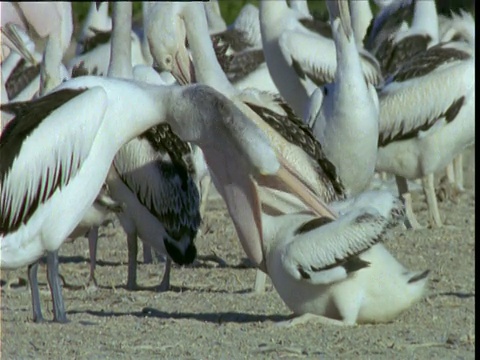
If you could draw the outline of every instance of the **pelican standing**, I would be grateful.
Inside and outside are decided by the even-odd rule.
[[[302,13],[288,7],[285,0],[275,1],[261,0],[260,5],[260,22],[263,47],[267,64],[273,80],[280,93],[299,116],[305,118],[307,113],[310,101],[310,96],[317,87],[333,81],[336,67],[336,54],[335,45],[331,37],[331,31],[329,26],[323,23],[322,28],[315,23],[307,28],[305,25],[313,21]],[[378,63],[373,56],[359,47],[363,72],[368,81],[377,86],[383,82]],[[363,10],[351,15],[357,17],[368,16],[369,7],[368,2],[359,1],[358,10]]]
[[[416,179],[421,178],[428,205],[430,225],[435,226],[442,226],[442,220],[439,213],[433,182],[433,174],[443,168],[467,146],[474,143],[475,137],[474,105],[475,101],[474,77],[475,69],[474,59],[468,46],[463,42],[452,42],[444,44],[438,44],[419,54],[406,63],[393,75],[379,92],[380,112],[379,135],[379,150],[376,167],[377,171],[386,171],[396,175],[399,192],[405,202],[408,221],[407,226],[416,228],[420,227],[414,216],[411,204],[411,199],[405,179]]]
[[[127,235],[128,251],[128,270],[127,289],[136,289],[137,236],[148,246],[152,247],[161,254],[168,255],[164,276],[158,290],[163,291],[169,288],[171,260],[182,265],[192,263],[196,256],[196,249],[194,242],[200,223],[199,202],[199,192],[194,179],[195,173],[191,159],[191,148],[172,132],[168,124],[162,124],[148,130],[122,147],[115,157],[112,168],[107,180],[112,197],[117,201],[125,204],[125,210],[118,217]],[[133,74],[130,59],[130,48],[129,44],[131,17],[131,3],[115,4],[114,31],[112,41],[112,52],[109,68],[109,76],[127,78],[132,78]],[[148,77],[140,79],[149,82],[156,81],[157,84],[164,84],[158,76],[153,78]]]
[[[451,17],[439,16],[439,28],[440,42],[444,43],[452,41],[464,41],[471,46],[473,57],[475,53],[475,22],[471,14],[462,10],[460,10],[459,14],[452,12],[450,16]],[[453,185],[456,191],[464,192],[463,181],[463,154],[459,154],[447,168],[447,174],[450,185]],[[472,156],[472,166],[474,170],[475,165],[474,156]],[[473,155],[475,151],[473,147]],[[475,176],[473,176],[473,180],[475,180]]]
[[[376,161],[378,144],[378,99],[375,87],[364,80],[360,57],[357,48],[357,44],[352,27],[347,2],[338,16],[345,16],[345,18],[330,18],[333,37],[335,44],[337,63],[334,82],[317,89],[316,92],[321,92],[321,107],[316,114],[310,109],[312,119],[308,121],[316,137],[322,145],[326,155],[333,163],[349,195],[355,195],[365,190],[370,183],[374,173]],[[311,107],[316,103],[313,99]],[[315,99],[316,93],[311,97]]]

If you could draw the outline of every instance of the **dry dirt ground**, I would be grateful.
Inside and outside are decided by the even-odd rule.
[[[216,254],[227,262],[224,268],[212,262],[198,262],[196,266],[172,269],[172,291],[157,293],[151,289],[161,281],[163,264],[139,265],[138,282],[146,289],[132,292],[125,289],[127,269],[126,239],[118,223],[102,228],[99,242],[97,276],[99,289],[85,288],[89,270],[87,240],[81,239],[62,245],[60,270],[67,282],[63,292],[70,322],[64,325],[50,323],[34,324],[31,320],[32,316],[29,290],[25,283],[26,269],[1,272],[1,355],[3,359],[292,359],[473,359],[475,351],[475,291],[474,278],[475,238],[475,199],[470,189],[455,202],[447,201],[440,203],[440,210],[447,226],[441,229],[404,230],[400,227],[393,229],[394,236],[386,245],[401,262],[411,269],[431,269],[427,297],[389,324],[365,325],[342,328],[311,323],[291,328],[280,328],[275,323],[290,318],[290,312],[269,283],[265,295],[249,295],[255,276],[255,270],[245,265],[244,255],[222,201],[218,199],[210,201],[207,221],[209,225],[197,239],[199,254]],[[52,318],[50,297],[43,265],[39,273],[44,314],[47,320]],[[414,196],[415,209],[422,224],[427,222],[423,196],[419,193]],[[7,288],[5,283],[11,280],[19,285]]]

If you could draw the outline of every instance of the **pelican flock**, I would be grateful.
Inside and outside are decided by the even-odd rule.
[[[289,326],[312,320],[337,325],[389,322],[423,298],[431,269],[407,270],[383,244],[393,227],[406,225],[406,232],[421,227],[415,216],[407,181],[422,180],[431,227],[444,225],[438,208],[434,177],[446,169],[451,185],[463,192],[462,152],[475,144],[475,19],[465,11],[446,17],[438,15],[434,0],[397,0],[379,3],[376,15],[368,1],[326,0],[327,22],[313,17],[305,0],[260,0],[259,8],[247,3],[234,23],[226,25],[217,2],[143,2],[141,32],[132,31],[132,3],[93,2],[75,40],[71,3],[2,3],[2,84],[0,142],[0,269],[28,268],[34,323],[43,321],[37,276],[39,261],[46,255],[48,281],[53,302],[53,322],[67,322],[59,273],[58,251],[67,239],[88,235],[91,255],[90,281],[101,283],[94,275],[98,231],[110,215],[115,214],[128,239],[128,290],[137,290],[137,238],[167,258],[163,280],[157,290],[169,290],[171,262],[186,266],[197,258],[195,239],[200,230],[208,191],[208,176],[223,199],[243,250],[257,270],[256,292],[262,292],[266,275],[295,317],[284,324]],[[371,189],[375,171],[395,175],[399,193]]]

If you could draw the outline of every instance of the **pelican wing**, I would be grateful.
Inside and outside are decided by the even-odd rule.
[[[343,196],[344,188],[336,173],[336,168],[328,159],[325,155],[321,145],[315,137],[308,125],[295,115],[293,111],[285,101],[276,95],[271,96],[266,93],[260,93],[264,96],[270,96],[270,101],[264,103],[273,103],[271,107],[266,108],[263,104],[259,104],[253,97],[244,100],[247,105],[286,140],[292,144],[298,146],[303,150],[316,162],[321,174],[325,177],[325,183],[329,190],[330,198],[324,199],[329,202],[338,196]]]
[[[235,51],[242,51],[252,46],[246,33],[238,29],[231,28],[222,32],[211,35],[211,39],[213,43],[217,42],[226,45],[231,48]]]
[[[327,284],[345,279],[349,273],[359,270],[370,264],[362,260],[358,256],[375,244],[383,239],[383,234],[388,224],[388,220],[371,207],[352,210],[336,220],[332,220],[324,217],[310,219],[293,230],[294,241],[290,242],[285,248],[282,255],[282,263],[287,272],[297,280],[303,280],[315,284]]]
[[[258,68],[261,64],[265,62],[264,54],[262,49],[254,49],[252,50],[247,50],[231,55],[231,58],[227,68],[224,70],[228,77],[231,82],[235,82],[245,77]]]
[[[32,81],[40,74],[40,64],[35,65],[31,65],[26,63],[25,59],[21,59],[12,71],[5,83],[5,87],[8,95],[8,99],[13,99],[25,89],[28,85]]]
[[[389,5],[382,9],[371,22],[364,38],[364,48],[376,55],[379,48],[383,42],[387,41],[398,31],[399,31],[403,24],[411,22],[414,12],[415,1],[411,0],[406,0],[404,1],[394,1]]]
[[[382,73],[386,76],[393,73],[414,56],[426,50],[432,39],[429,35],[418,34],[416,35],[411,35],[404,38],[398,42],[395,42],[393,38],[390,38],[381,44],[376,54],[380,62]]]
[[[279,45],[285,59],[295,71],[300,79],[304,81],[308,79],[318,86],[333,82],[336,66],[336,56],[335,45],[331,39],[326,38],[312,34],[308,34],[299,30],[293,31],[286,31],[279,37]]]
[[[107,105],[107,95],[102,88],[95,87],[88,90],[64,89],[32,101],[2,105],[2,111],[13,112],[16,116],[7,126],[0,139],[0,233],[7,233],[15,230],[28,220],[41,203],[45,202],[58,190],[63,188],[78,172],[89,153],[103,119]],[[89,104],[89,109],[85,109],[85,104]]]
[[[379,146],[385,146],[394,141],[404,140],[418,136],[423,132],[433,129],[434,125],[441,126],[442,122],[447,123],[454,120],[464,103],[466,98],[474,89],[474,59],[467,53],[454,48],[439,45],[431,48],[409,61],[390,78],[388,84],[379,92],[380,110],[379,137]]]
[[[314,18],[303,18],[298,20],[304,27],[313,32],[318,34],[319,35],[328,39],[332,39],[333,37],[331,27],[329,23],[324,21],[319,20]]]
[[[173,144],[181,140],[172,133],[168,125],[159,125],[164,128],[162,132],[168,140],[162,139],[153,146],[147,137],[153,138],[161,131],[157,129],[148,131],[149,135],[145,135],[132,140],[121,148],[114,159],[114,165],[121,179],[136,195],[138,199],[149,211],[153,215],[162,222],[166,230],[173,239],[180,239],[185,230],[191,232],[194,237],[200,224],[199,201],[199,194],[198,189],[192,177],[193,164],[188,164],[182,160],[179,151],[171,150],[180,147]],[[176,139],[168,139],[165,133],[169,133]],[[185,146],[189,149],[187,144],[183,142],[181,147]],[[170,157],[170,153],[177,154]]]
[[[312,36],[298,31],[284,32],[280,38],[279,43],[283,55],[289,64],[293,67],[300,79],[306,81],[308,79],[318,86],[322,86],[326,84],[334,82],[336,69],[337,65],[335,44],[332,39],[318,36]],[[361,65],[366,81],[375,86],[383,85],[383,79],[378,61],[367,51],[362,48],[359,52],[361,60]]]
[[[90,30],[94,32],[94,35],[85,39],[81,41],[82,47],[82,48],[79,54],[80,55],[86,54],[98,46],[102,44],[106,44],[110,42],[112,33],[111,29],[106,31],[100,30],[90,27]]]

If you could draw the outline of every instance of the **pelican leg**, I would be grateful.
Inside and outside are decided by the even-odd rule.
[[[164,255],[158,252],[149,245],[145,243],[143,243],[143,254],[144,264],[158,264],[164,262]]]
[[[129,290],[135,290],[137,287],[136,277],[137,269],[137,257],[138,249],[137,236],[136,232],[131,234],[127,234],[128,256],[128,267],[127,284],[126,288]]]
[[[426,196],[429,214],[430,223],[432,227],[442,227],[442,223],[439,212],[437,200],[434,187],[434,174],[430,174],[422,178],[422,183],[424,192]]]
[[[91,285],[92,282],[95,287],[99,286],[98,285],[95,276],[96,260],[96,256],[98,236],[98,226],[93,226],[88,232],[88,239],[90,259],[90,272],[89,276],[88,285]]]
[[[254,293],[256,294],[260,294],[265,292],[266,280],[266,273],[258,269],[256,271],[256,276],[254,286]]]
[[[42,315],[39,290],[37,275],[38,271],[39,261],[36,262],[28,266],[28,277],[30,288],[32,301],[33,317],[33,322],[40,323],[45,321]]]
[[[167,255],[165,266],[164,275],[160,284],[156,287],[156,291],[159,292],[164,292],[169,290],[170,288],[170,273],[172,264],[172,260]]]
[[[475,144],[473,147],[472,157],[471,155],[472,162],[471,164],[472,174],[472,184],[473,194],[475,197]]]
[[[144,264],[149,264],[153,263],[152,250],[152,249],[148,244],[144,243],[143,244],[143,260]]]
[[[53,321],[55,322],[64,323],[68,322],[67,318],[62,294],[62,290],[60,282],[60,278],[58,272],[59,261],[58,256],[58,250],[50,252],[47,252],[47,278],[50,288],[53,304]]]
[[[202,261],[211,261],[216,263],[220,266],[218,267],[226,267],[227,265],[226,261],[221,258],[214,253],[213,254],[203,255],[197,255],[197,261],[201,260]]]
[[[463,192],[465,191],[464,187],[463,168],[463,154],[459,154],[453,161],[453,166],[454,170],[455,180],[456,187],[458,192]]]
[[[345,322],[338,320],[329,318],[324,316],[307,313],[302,315],[297,316],[289,320],[278,322],[277,321],[276,326],[283,327],[291,327],[307,323],[308,322],[314,322],[323,325],[347,326],[349,326]]]
[[[452,162],[448,164],[446,168],[446,171],[448,182],[451,184],[455,182],[455,176],[453,162]]]
[[[208,197],[211,184],[211,179],[210,175],[207,175],[203,177],[203,178],[200,182],[201,191],[201,195],[200,214],[202,219],[204,219],[205,214],[208,202]]]
[[[406,218],[405,219],[405,225],[407,229],[419,229],[423,227],[418,223],[413,212],[412,200],[411,195],[408,189],[407,179],[399,176],[395,176],[396,181],[399,194],[399,196],[404,205]]]
[[[156,248],[151,248],[152,254],[152,263],[155,264],[165,263],[167,257],[163,254],[155,249]]]
[[[460,168],[460,174],[459,176],[457,173],[459,170],[457,169],[458,165],[457,163],[458,161],[456,157],[452,162],[447,165],[446,170],[446,175],[447,180],[442,179],[440,182],[439,189],[437,192],[440,199],[448,199],[457,202],[456,199],[458,194],[463,191],[463,173]],[[461,185],[458,183],[461,178]],[[459,165],[462,167],[462,164]],[[460,179],[457,178],[460,177]]]

